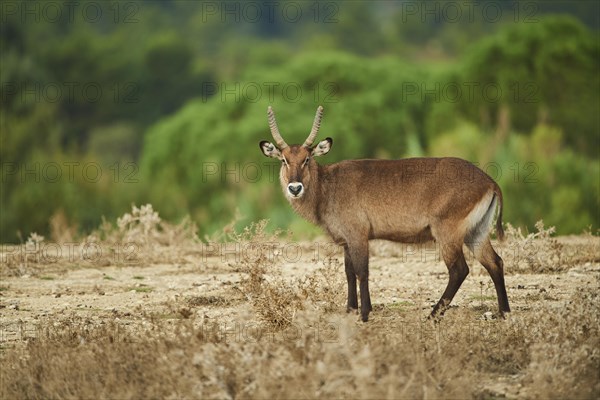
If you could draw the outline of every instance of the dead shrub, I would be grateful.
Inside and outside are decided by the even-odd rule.
[[[343,278],[344,275],[342,262],[336,258],[333,254],[328,254],[323,261],[323,265],[307,275],[304,279],[300,281],[300,289],[302,294],[319,312],[326,313],[340,311],[345,300],[345,296],[346,282]]]
[[[189,218],[185,218],[178,224],[171,224],[161,220],[157,212],[153,210],[152,205],[148,204],[138,208],[134,204],[131,211],[118,218],[116,227],[105,219],[97,230],[82,238],[75,238],[74,229],[67,226],[63,216],[59,213],[54,216],[51,222],[53,238],[59,238],[57,242],[49,242],[42,236],[32,232],[24,244],[13,246],[2,246],[2,259],[0,263],[0,276],[10,276],[39,275],[43,270],[45,274],[51,271],[60,272],[70,268],[77,268],[89,266],[99,267],[114,265],[123,266],[165,262],[188,263],[186,256],[197,253],[199,241],[196,234],[196,227]],[[66,229],[61,234],[60,229]]]
[[[251,302],[261,321],[274,328],[279,329],[287,327],[293,323],[296,313],[309,307],[324,312],[329,312],[338,308],[342,303],[343,284],[340,272],[340,262],[335,259],[332,254],[327,254],[322,267],[318,268],[301,278],[293,279],[286,279],[282,274],[282,264],[281,249],[287,242],[281,240],[282,232],[278,231],[272,234],[266,233],[267,221],[262,221],[247,227],[239,234],[234,234],[230,236],[241,244],[237,247],[249,250],[242,252],[240,260],[235,267],[244,274],[239,288],[247,299]]]
[[[552,309],[541,310],[539,328],[532,331],[530,336],[526,338],[531,354],[531,360],[525,372],[524,383],[531,388],[528,394],[538,398],[597,398],[600,394],[600,382],[598,378],[600,371],[600,295],[596,292],[577,292],[566,306],[560,310]]]
[[[237,248],[244,249],[239,260],[234,267],[244,275],[238,288],[250,302],[257,313],[259,320],[275,328],[282,328],[288,326],[293,321],[294,315],[302,306],[302,300],[295,285],[285,280],[281,275],[281,265],[276,258],[277,250],[280,246],[279,240],[281,235],[280,231],[270,234],[265,230],[269,221],[263,220],[246,227],[241,233],[232,232],[229,238],[239,244]]]
[[[555,273],[567,270],[579,264],[587,262],[600,262],[600,237],[589,234],[578,237],[575,241],[570,241],[563,238],[559,239],[552,236],[555,232],[555,227],[545,227],[543,221],[539,220],[535,226],[537,231],[526,235],[522,233],[521,228],[516,228],[507,223],[506,236],[506,242],[498,244],[498,250],[505,263],[507,273]]]

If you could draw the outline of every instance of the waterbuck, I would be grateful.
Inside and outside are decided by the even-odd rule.
[[[495,181],[473,164],[459,158],[414,158],[398,160],[348,160],[329,165],[319,165],[313,158],[329,153],[334,141],[329,137],[312,146],[321,124],[323,108],[318,107],[310,134],[302,145],[287,145],[279,131],[273,110],[268,107],[268,121],[275,144],[262,140],[259,145],[263,155],[281,160],[280,181],[286,198],[298,214],[321,227],[344,249],[344,258],[348,289],[347,312],[358,310],[357,277],[359,282],[362,320],[366,322],[372,309],[368,283],[369,239],[383,239],[406,243],[421,243],[432,240],[438,241],[442,257],[449,271],[449,282],[439,302],[434,306],[431,316],[441,315],[449,305],[469,271],[463,252],[463,244],[467,245],[491,276],[497,293],[500,315],[510,311],[504,280],[503,261],[493,248],[489,238],[493,217],[498,204],[499,209],[496,225],[498,239],[504,236],[501,219],[503,206],[502,193]]]

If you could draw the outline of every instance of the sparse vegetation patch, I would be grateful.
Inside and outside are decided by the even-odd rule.
[[[446,278],[445,268],[433,254],[435,246],[419,251],[376,242],[372,247],[377,267],[373,269],[373,318],[367,323],[360,322],[357,314],[345,312],[346,285],[341,252],[335,247],[325,247],[315,253],[316,243],[294,243],[301,256],[291,259],[282,256],[291,242],[284,232],[268,233],[266,221],[260,221],[239,232],[227,231],[220,237],[227,249],[242,249],[225,262],[217,247],[191,246],[195,239],[169,243],[157,239],[171,228],[140,230],[136,233],[164,252],[159,256],[154,249],[143,254],[139,266],[115,265],[63,269],[61,259],[53,266],[22,258],[2,267],[0,339],[0,398],[273,398],[594,398],[599,397],[600,341],[600,265],[594,249],[599,238],[590,234],[567,238],[551,236],[551,230],[539,224],[537,233],[525,235],[508,227],[508,240],[499,247],[526,249],[524,256],[505,253],[508,295],[515,307],[506,320],[495,318],[490,310],[496,309],[494,287],[481,279],[476,262],[470,259],[471,272],[454,304],[437,324],[426,319]],[[97,237],[108,237],[121,231],[108,229]],[[182,254],[188,266],[180,269]]]

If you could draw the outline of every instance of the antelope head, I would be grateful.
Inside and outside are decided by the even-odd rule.
[[[330,137],[320,141],[315,147],[313,144],[319,129],[323,112],[323,108],[320,105],[317,110],[310,134],[302,145],[294,145],[288,146],[280,134],[272,108],[268,106],[268,119],[269,125],[275,144],[267,141],[261,141],[258,145],[265,156],[279,159],[282,163],[280,171],[280,180],[286,196],[290,199],[300,199],[310,188],[316,173],[314,157],[320,156],[326,154],[330,151],[333,141]]]

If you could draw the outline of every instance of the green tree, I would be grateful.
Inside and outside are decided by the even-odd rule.
[[[465,59],[461,81],[463,85],[469,84],[475,88],[473,97],[464,95],[461,104],[462,113],[472,120],[480,120],[485,126],[486,120],[495,126],[502,107],[509,108],[511,123],[514,129],[526,132],[542,121],[563,128],[566,143],[581,152],[597,157],[600,146],[598,133],[599,123],[597,112],[600,107],[600,74],[600,43],[592,32],[575,19],[566,16],[554,17],[548,16],[536,23],[508,26],[496,35],[483,40],[475,46]]]

